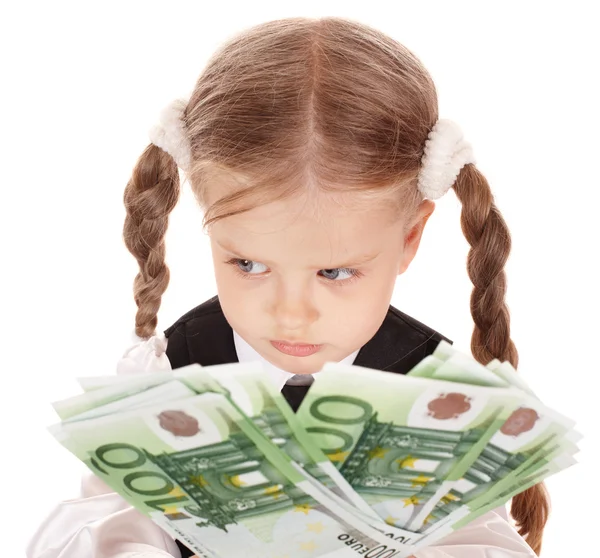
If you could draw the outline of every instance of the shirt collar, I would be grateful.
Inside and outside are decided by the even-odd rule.
[[[265,359],[253,348],[234,330],[233,333],[235,349],[239,362],[247,362],[260,361],[275,383],[278,389],[281,390],[289,378],[295,375],[283,370],[273,365]],[[360,349],[349,355],[341,361],[342,364],[353,364],[354,361]]]

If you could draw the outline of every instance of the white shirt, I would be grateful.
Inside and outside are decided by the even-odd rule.
[[[90,472],[82,481],[80,498],[60,502],[39,527],[31,539],[26,551],[27,558],[181,558],[180,552],[173,538],[108,487],[105,483]],[[508,521],[504,507],[486,514],[431,546],[415,552],[417,558],[537,558],[531,549]],[[127,374],[136,369],[140,372],[167,368],[166,355],[155,356],[157,343],[166,347],[165,338],[152,340],[137,343],[126,352],[117,369]],[[258,359],[268,364],[267,368],[279,385],[283,386],[291,374],[269,364],[235,333],[234,338],[239,362],[246,362]],[[353,363],[358,351],[347,357],[343,362]]]
[[[247,362],[260,361],[273,379],[279,390],[284,386],[288,379],[295,374],[288,372],[276,367],[265,359],[241,337],[235,330],[233,334],[236,353],[240,363]],[[339,362],[345,364],[353,364],[360,349],[354,352]]]

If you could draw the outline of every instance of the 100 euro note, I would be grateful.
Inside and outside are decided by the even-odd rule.
[[[318,375],[297,413],[302,424],[361,497],[390,525],[406,529],[425,503],[441,499],[476,459],[489,440],[520,402],[520,392],[512,389],[480,387],[399,375],[353,366],[329,363]]]
[[[124,381],[110,381],[96,389],[62,400],[53,402],[52,405],[55,411],[62,421],[67,421],[76,417],[80,419],[92,418],[95,416],[93,410],[102,408],[102,414],[107,414],[120,407],[116,405],[111,407],[111,404],[128,397],[135,397],[136,401],[141,405],[154,400],[152,388],[159,386],[173,378],[167,373],[154,373],[149,374],[115,377]]]
[[[337,503],[348,504],[346,508],[378,528],[390,530],[353,489],[320,449],[316,447],[281,394],[276,389],[261,363],[236,363],[204,367],[194,364],[168,372],[154,373],[131,377],[96,377],[90,382],[85,378],[80,378],[80,384],[90,392],[89,405],[85,405],[85,394],[73,398],[74,403],[58,402],[57,411],[75,407],[83,412],[77,418],[87,418],[107,413],[114,409],[139,407],[138,401],[142,403],[177,391],[176,379],[197,393],[209,391],[225,394],[236,408],[251,419],[258,429],[305,470],[309,480],[314,480],[319,489],[325,487],[334,493],[329,496],[341,498]],[[131,396],[131,385],[147,388],[141,393]],[[397,537],[402,537],[404,533],[396,532]],[[165,383],[161,386],[156,386],[160,381]],[[107,404],[109,398],[114,400]]]
[[[574,454],[577,450],[575,443],[581,436],[572,430],[574,422],[542,404],[522,380],[517,381],[516,373],[509,363],[492,362],[486,367],[457,351],[447,343],[440,343],[434,353],[408,374],[463,383],[467,381],[491,387],[516,383],[523,394],[522,402],[490,440],[478,458],[468,469],[465,474],[433,508],[428,510],[429,514],[417,516],[409,528],[427,533],[436,523],[463,506],[468,506],[469,511],[476,509],[517,483],[523,475],[530,475],[553,459],[565,453]]]
[[[460,529],[475,520],[479,517],[497,508],[518,494],[531,487],[541,482],[546,478],[568,468],[576,463],[575,459],[569,455],[564,454],[530,476],[523,478],[515,485],[509,489],[497,495],[483,506],[477,508],[465,514],[463,509],[456,510],[445,519],[425,532],[425,536],[416,544],[415,551],[422,547],[434,545],[440,538],[447,536],[447,529],[454,531]],[[444,523],[444,529],[440,528],[440,523]]]
[[[287,402],[276,387],[260,362],[244,364],[226,364],[207,367],[186,367],[175,370],[173,374],[192,389],[198,389],[197,384],[201,387],[213,380],[239,411],[247,416],[257,428],[307,473],[307,479],[315,481],[315,485],[327,487],[331,492],[330,496],[339,498],[338,503],[353,513],[362,512],[359,514],[364,520],[374,519],[370,524],[385,528],[379,517],[364,500],[360,497],[322,451],[316,445],[303,427]]]
[[[519,493],[536,484],[548,476],[565,469],[574,464],[575,460],[566,456],[540,472],[541,476],[533,476],[527,479],[523,479],[519,485],[510,490],[503,493],[487,505],[471,512],[467,514],[461,513],[463,510],[457,510],[443,522],[447,524],[444,529],[439,528],[439,524],[431,528],[416,544],[413,551],[416,552],[422,548],[434,545],[441,539],[448,536],[448,531],[452,532],[458,530],[474,521],[479,517],[494,510]]]
[[[209,375],[197,375],[193,388],[178,378],[173,371],[155,372],[116,376],[81,377],[77,379],[84,392],[68,399],[57,401],[52,404],[59,417],[65,422],[76,420],[84,420],[107,415],[127,409],[138,408],[167,399],[177,399],[177,393],[182,397],[209,392],[221,393],[224,389]],[[201,369],[201,365],[193,364],[177,370],[180,376]],[[89,379],[93,379],[91,384],[87,384]]]
[[[409,555],[410,548],[363,524],[315,490],[266,439],[261,439],[245,417],[239,414],[223,395],[210,393],[87,420],[55,425],[51,430],[57,439],[118,493],[168,531],[198,553],[208,556],[220,556],[243,547],[252,556],[315,556],[335,551],[337,555],[350,555],[349,543],[367,550],[377,548],[388,557]],[[411,534],[415,543],[421,536]]]
[[[431,512],[419,531],[426,534],[440,527],[449,525],[446,519],[452,520],[467,517],[473,517],[473,512],[483,509],[488,509],[491,502],[497,507],[505,504],[511,496],[503,500],[499,495],[517,493],[524,490],[530,479],[538,477],[538,483],[545,479],[545,475],[554,474],[560,470],[554,465],[568,462],[565,458],[571,458],[578,450],[575,443],[581,436],[572,430],[559,438],[555,438],[551,441],[542,441],[542,447],[536,451],[534,445],[529,451],[515,452],[511,459],[506,457],[506,453],[495,447],[488,446],[479,458]],[[531,452],[535,458],[534,462],[529,464],[527,456]],[[458,517],[456,511],[460,511]]]

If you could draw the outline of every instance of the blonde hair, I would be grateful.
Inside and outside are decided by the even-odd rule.
[[[405,47],[373,28],[344,18],[283,18],[258,25],[230,39],[212,56],[196,84],[182,117],[191,147],[190,185],[199,204],[204,208],[204,226],[262,204],[292,196],[310,188],[322,191],[351,191],[374,198],[394,194],[405,215],[413,214],[422,198],[417,189],[417,178],[427,136],[438,119],[437,93],[433,81],[419,60]],[[510,335],[510,315],[505,301],[506,281],[504,269],[511,247],[511,237],[486,179],[472,163],[462,169],[452,188],[462,205],[460,225],[470,246],[466,269],[474,286],[469,304],[474,323],[471,345],[473,356],[484,365],[495,358],[518,365],[518,354]],[[171,156],[151,143],[139,157],[123,195],[127,213],[124,226],[124,241],[141,268],[134,281],[134,295],[137,306],[136,332],[141,338],[154,335],[161,298],[169,282],[164,240],[170,212],[178,201],[180,186],[178,168]],[[538,555],[541,549],[543,531],[549,511],[549,498],[542,482],[513,498],[511,512],[520,533]],[[207,187],[225,176],[239,187],[207,207]]]

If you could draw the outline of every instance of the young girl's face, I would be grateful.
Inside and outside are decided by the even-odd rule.
[[[351,199],[352,194],[337,195],[335,199],[319,193],[319,199],[312,202],[298,198],[275,202],[216,222],[211,226],[210,235],[218,294],[223,311],[231,327],[251,346],[270,363],[288,372],[297,374],[316,373],[328,361],[340,361],[367,343],[380,327],[387,313],[397,276],[405,271],[417,251],[423,227],[435,205],[427,200],[420,206],[417,224],[407,234],[403,234],[404,222],[393,213],[392,204],[364,204],[362,209],[349,209],[343,201]]]

